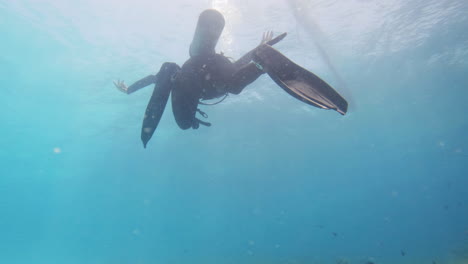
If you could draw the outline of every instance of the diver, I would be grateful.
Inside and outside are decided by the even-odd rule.
[[[218,98],[222,98],[218,103],[225,99],[228,94],[237,94],[263,74],[267,73],[276,83],[291,95],[304,102],[323,109],[333,109],[344,115],[347,110],[347,102],[332,87],[315,75],[299,66],[271,47],[286,37],[286,32],[273,39],[273,32],[264,32],[260,45],[253,49],[238,60],[233,62],[222,54],[215,53],[215,48],[225,24],[224,17],[217,10],[207,9],[200,14],[193,39],[189,51],[190,58],[180,68],[176,63],[168,62],[164,63],[156,75],[150,75],[128,86],[121,80],[113,83],[123,93],[130,94],[148,85],[155,84],[154,90],[145,112],[141,134],[141,138],[145,149],[161,118],[170,95],[171,95],[172,109],[176,122],[181,129],[198,128],[200,124],[207,126],[212,125],[195,117],[197,112],[206,117],[208,116],[198,108],[198,104],[206,104],[201,101]]]

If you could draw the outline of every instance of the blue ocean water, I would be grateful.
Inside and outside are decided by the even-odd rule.
[[[97,264],[202,263],[468,263],[468,119],[465,113],[468,83],[468,2],[461,0],[308,1],[290,0],[110,1],[0,0],[0,83],[2,87],[0,123],[0,263],[84,263]],[[157,131],[145,150],[140,141],[140,128],[145,108],[152,91],[151,86],[132,95],[121,94],[113,85],[113,80],[122,79],[128,84],[157,71],[163,62],[172,61],[181,65],[188,57],[188,49],[199,13],[207,8],[216,8],[226,17],[226,26],[216,50],[237,59],[258,44],[264,31],[288,32],[288,36],[275,47],[296,62],[321,76],[348,99],[351,108],[346,116],[305,105],[288,95],[264,75],[238,96],[229,96],[221,105],[202,107],[213,127],[182,131],[175,124],[169,104]]]

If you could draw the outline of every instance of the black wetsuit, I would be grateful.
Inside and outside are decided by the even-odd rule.
[[[234,63],[222,54],[214,54],[207,56],[194,56],[185,62],[181,68],[174,63],[164,63],[159,72],[155,75],[150,75],[136,82],[128,87],[127,93],[129,94],[151,84],[156,84],[155,91],[169,85],[161,85],[170,82],[173,114],[178,125],[181,129],[198,128],[199,124],[204,123],[195,117],[200,98],[204,100],[218,98],[228,93],[238,94],[248,85],[257,79],[264,72],[255,66],[251,61],[251,53],[249,53]]]

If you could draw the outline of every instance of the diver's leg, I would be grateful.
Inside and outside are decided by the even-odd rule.
[[[198,99],[186,97],[183,93],[174,90],[171,96],[173,113],[177,124],[181,129],[185,130],[191,128],[195,126],[195,116],[198,103]]]
[[[195,117],[200,96],[201,92],[201,87],[199,82],[197,82],[198,76],[192,72],[183,70],[177,76],[176,84],[173,90],[171,95],[172,107],[175,120],[179,127],[184,130],[191,128],[198,128],[199,121]]]
[[[265,72],[256,67],[255,63],[250,63],[245,65],[235,72],[232,76],[231,81],[229,85],[229,92],[233,94],[239,94],[246,86],[250,84],[254,81]]]

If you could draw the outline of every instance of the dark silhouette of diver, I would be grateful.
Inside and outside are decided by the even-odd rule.
[[[176,63],[167,62],[163,64],[159,72],[155,75],[150,75],[127,87],[123,81],[114,82],[115,86],[123,92],[129,94],[149,85],[156,84],[145,113],[141,134],[141,138],[145,147],[152,136],[162,116],[170,94],[171,94],[172,108],[176,122],[181,129],[198,128],[200,124],[207,126],[212,125],[197,118],[195,113],[199,112],[203,117],[207,117],[205,113],[198,109],[198,104],[205,104],[199,100],[206,100],[218,98],[232,94],[239,94],[245,87],[253,82],[265,72],[281,87],[291,95],[304,102],[323,109],[333,109],[344,115],[347,110],[347,102],[332,87],[315,75],[299,66],[271,47],[286,37],[286,32],[273,39],[272,32],[264,33],[260,45],[233,63],[222,54],[216,54],[215,48],[225,24],[222,14],[215,10],[209,9],[201,12],[197,25],[194,37],[190,46],[190,57],[180,68]]]

